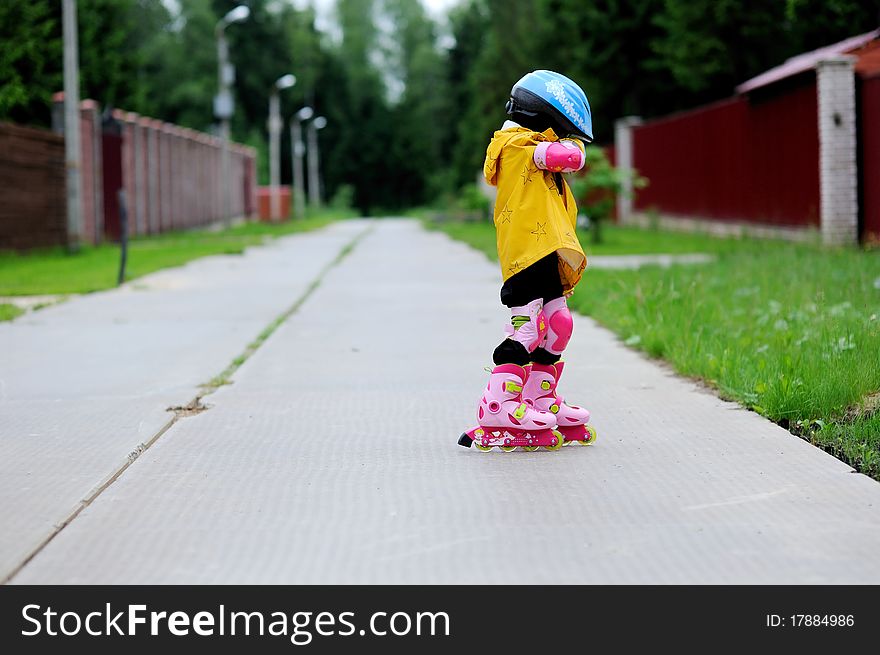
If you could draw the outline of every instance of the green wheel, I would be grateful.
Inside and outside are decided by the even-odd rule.
[[[587,433],[585,440],[579,443],[584,446],[593,444],[597,438],[597,432],[595,428],[589,424],[585,426]]]
[[[562,448],[564,441],[563,435],[557,430],[553,430],[553,434],[557,439],[557,444],[550,446],[552,445],[545,446],[546,450],[556,451]]]

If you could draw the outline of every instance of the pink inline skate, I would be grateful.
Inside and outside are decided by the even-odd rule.
[[[478,426],[462,434],[458,443],[468,448],[474,443],[479,451],[488,451],[497,446],[507,453],[521,446],[526,450],[533,451],[542,446],[550,450],[557,450],[563,445],[563,436],[555,430],[556,422],[553,414],[540,412],[522,401],[523,386],[528,372],[523,367],[513,364],[498,365],[492,370],[489,382],[478,409]]]
[[[541,412],[549,412],[556,417],[557,431],[563,435],[564,446],[576,441],[582,445],[590,445],[597,439],[597,431],[589,424],[590,412],[582,408],[566,404],[561,396],[557,395],[557,387],[564,368],[564,362],[560,361],[552,365],[532,364],[523,388],[522,395],[523,401]]]

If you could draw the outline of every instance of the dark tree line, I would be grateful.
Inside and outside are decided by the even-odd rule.
[[[259,147],[265,176],[266,116],[270,86],[281,75],[292,71],[299,81],[281,97],[285,120],[306,103],[329,120],[321,134],[323,174],[328,195],[349,188],[359,209],[374,212],[432,202],[476,180],[489,136],[504,119],[503,106],[512,83],[528,70],[551,67],[582,83],[592,102],[597,141],[610,142],[615,118],[632,113],[652,117],[730,95],[735,85],[793,55],[878,27],[879,0],[462,0],[439,25],[417,0],[337,0],[333,33],[319,32],[314,8],[297,9],[291,2],[240,0],[251,7],[250,19],[227,28],[232,61],[236,65],[234,138]],[[213,129],[212,100],[217,84],[214,24],[239,0],[179,0],[179,14],[159,0],[82,0],[78,1],[82,96],[201,130]],[[61,3],[56,0],[3,0],[0,4],[0,120],[39,125],[49,124],[51,95],[62,87]],[[290,180],[288,138],[283,139],[282,180]]]

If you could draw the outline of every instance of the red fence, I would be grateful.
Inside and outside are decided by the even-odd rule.
[[[666,214],[782,225],[819,225],[819,189],[816,76],[806,75],[774,88],[772,93],[763,90],[637,126],[633,132],[634,167],[651,182],[636,194],[635,207],[638,211],[656,210]]]
[[[114,121],[105,121],[97,102],[85,99],[80,108],[81,152],[81,182],[80,241],[94,244],[106,237],[116,240],[120,233],[119,188],[124,189],[128,211],[128,227],[130,235],[151,234],[203,225],[224,219],[226,198],[229,202],[229,215],[251,217],[257,213],[256,150],[230,142],[227,188],[223,187],[222,142],[216,137],[127,112],[113,111]],[[0,248],[27,248],[68,243],[66,205],[56,200],[65,198],[63,138],[46,131],[3,125],[0,133],[0,178],[5,182],[0,197]],[[63,120],[63,94],[56,94],[56,124]]]
[[[104,159],[118,163],[120,173],[104,170],[104,181],[116,189],[121,182],[127,198],[129,234],[153,234],[175,229],[189,228],[218,221],[224,217],[224,200],[228,193],[230,214],[234,216],[252,216],[256,211],[256,154],[253,148],[234,143],[229,144],[229,189],[222,188],[222,141],[216,137],[132,113],[115,110],[113,116],[121,133],[117,137],[111,130],[104,134]],[[113,239],[119,234],[118,204],[107,198],[112,194],[105,189],[104,231]]]
[[[47,131],[0,123],[0,248],[26,249],[40,246],[65,245],[67,232],[66,216],[65,155],[63,138]]]
[[[862,233],[866,241],[880,242],[880,74],[861,79],[861,160],[860,164],[862,199]]]

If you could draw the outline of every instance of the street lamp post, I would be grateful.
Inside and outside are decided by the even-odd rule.
[[[320,207],[321,199],[320,194],[319,161],[317,131],[324,128],[328,122],[323,116],[319,116],[309,123],[308,128],[308,157],[309,179],[309,198],[311,206],[316,209]]]
[[[295,216],[302,219],[305,212],[303,166],[302,158],[305,152],[305,146],[302,135],[301,121],[310,119],[314,113],[311,107],[305,106],[294,115],[291,121],[291,143],[292,165],[294,184],[294,196]]]
[[[281,212],[280,207],[281,202],[280,195],[280,136],[282,128],[282,121],[280,115],[280,104],[279,91],[293,86],[297,80],[293,74],[287,74],[277,79],[271,90],[269,104],[269,116],[268,125],[270,144],[270,220],[279,220]]]
[[[221,157],[221,192],[223,196],[222,212],[224,224],[228,226],[231,221],[231,193],[229,155],[229,143],[230,133],[229,120],[232,116],[234,107],[231,91],[231,87],[234,82],[234,67],[228,62],[228,46],[225,35],[225,29],[227,25],[247,19],[251,10],[245,5],[239,5],[231,10],[216,24],[215,31],[217,44],[218,66],[218,93],[214,100],[214,114],[220,121]]]
[[[81,237],[80,152],[79,85],[77,26],[77,8],[75,0],[64,0],[62,7],[64,61],[63,68],[64,100],[64,129],[66,173],[67,223],[67,248],[72,251],[78,251]]]

